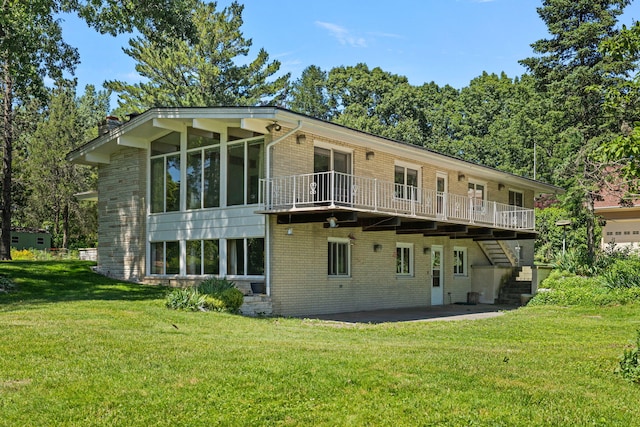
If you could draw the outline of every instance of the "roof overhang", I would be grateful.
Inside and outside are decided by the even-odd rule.
[[[378,136],[307,116],[277,107],[200,107],[196,108],[155,108],[147,111],[74,150],[66,156],[69,161],[81,164],[109,164],[111,154],[123,147],[147,148],[150,141],[161,136],[169,131],[183,129],[184,125],[210,131],[214,124],[222,122],[256,132],[268,133],[267,126],[276,123],[284,128],[292,129],[302,123],[301,131],[332,139],[341,139],[361,145],[372,151],[378,150],[396,155],[400,154],[418,161],[439,165],[444,169],[457,170],[478,179],[484,179],[532,191],[536,194],[550,193],[557,194],[565,192],[562,188],[456,158],[435,152],[423,147]]]

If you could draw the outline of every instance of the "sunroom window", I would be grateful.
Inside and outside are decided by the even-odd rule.
[[[262,138],[255,140],[249,140],[242,143],[230,145],[227,151],[227,204],[230,206],[234,205],[251,204],[258,203],[259,187],[259,180],[264,177],[264,140]]]
[[[180,205],[180,134],[177,132],[172,132],[151,142],[151,174],[150,179],[151,197],[150,204],[152,213],[180,211]]]
[[[195,209],[216,207],[220,207],[220,134],[212,132],[195,129],[188,127],[187,132],[187,180],[186,184],[187,206],[188,209]]]

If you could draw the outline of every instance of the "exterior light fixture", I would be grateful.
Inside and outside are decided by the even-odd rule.
[[[367,151],[365,156],[366,158],[366,160],[370,160],[374,158],[375,154],[373,151]]]
[[[339,226],[337,221],[338,221],[336,217],[332,216],[330,217],[329,217],[325,220],[329,223],[329,227],[332,228],[336,228]]]
[[[374,252],[381,252],[382,250],[382,245],[380,244],[374,244],[373,247]]]
[[[291,235],[295,234],[293,232],[293,228],[288,228],[287,231],[286,235],[287,233],[287,235]]]
[[[296,143],[299,144],[304,144],[306,141],[306,135],[304,134],[298,134],[296,137]]]
[[[458,181],[462,181],[466,178],[464,174],[465,173],[459,172],[458,175]]]

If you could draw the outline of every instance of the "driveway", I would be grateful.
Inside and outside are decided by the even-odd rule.
[[[317,319],[349,323],[375,323],[421,321],[441,321],[474,320],[496,317],[502,315],[507,311],[513,310],[517,308],[516,306],[481,304],[474,305],[458,304],[453,304],[449,305],[421,307],[367,311],[318,315],[304,317]]]

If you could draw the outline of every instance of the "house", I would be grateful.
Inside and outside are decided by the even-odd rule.
[[[467,301],[469,294],[491,304],[497,299],[499,283],[514,267],[533,265],[533,241],[536,236],[533,204],[536,194],[561,192],[557,187],[460,160],[407,143],[391,140],[274,107],[219,107],[213,108],[155,108],[135,117],[71,152],[67,158],[73,162],[98,165],[98,211],[99,219],[98,270],[107,275],[133,281],[180,284],[212,275],[230,278],[247,295],[244,302],[262,304],[257,311],[292,316],[390,308],[436,305]]]
[[[29,249],[47,250],[51,248],[51,236],[49,232],[45,230],[25,227],[11,227],[11,247],[18,250]]]
[[[624,192],[622,189],[602,189],[600,193],[601,199],[594,202],[595,214],[603,220],[602,236],[601,245],[602,249],[609,247],[613,247],[618,249],[627,248],[633,251],[640,252],[640,198],[634,199],[633,197],[623,198]]]

